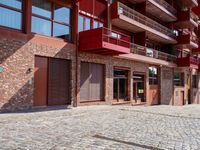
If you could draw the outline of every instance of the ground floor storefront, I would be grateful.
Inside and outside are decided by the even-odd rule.
[[[1,79],[0,82],[0,105],[1,111],[12,111],[41,106],[70,105],[75,106],[107,104],[109,105],[116,104],[130,104],[135,105],[140,104],[153,105],[157,105],[161,104],[170,105],[200,104],[200,94],[199,75],[198,70],[189,68],[180,68],[164,66],[156,64],[143,62],[120,58],[115,56],[99,55],[83,52],[76,53],[76,46],[56,39],[50,38],[44,40],[44,37],[36,36],[29,40],[21,38],[21,40],[1,38],[0,42],[1,58],[1,66],[3,70],[0,74]]]

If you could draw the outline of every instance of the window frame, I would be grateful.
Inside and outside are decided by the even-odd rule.
[[[24,0],[21,0],[22,5],[21,3],[21,9],[20,9],[10,6],[3,4],[0,3],[0,7],[5,9],[9,9],[8,10],[16,12],[21,13],[21,29],[18,29],[6,26],[0,25],[1,28],[4,28],[13,30],[22,32],[24,29],[24,22],[23,24],[24,18],[24,13],[23,15],[24,9],[24,4],[25,6],[24,2],[25,4]]]
[[[50,18],[36,14],[32,12],[32,8],[33,6],[31,2],[31,25],[32,23],[32,17],[35,17],[41,19],[46,20],[51,22],[51,35],[47,37],[52,37],[62,39],[64,38],[61,38],[54,36],[54,23],[61,25],[63,25],[69,28],[69,35],[70,33],[69,39],[65,38],[64,39],[65,41],[72,42],[72,8],[68,6],[58,2],[53,1],[49,1],[51,5],[51,18]],[[55,20],[54,21],[55,7],[57,5],[68,8],[70,11],[69,10],[70,16],[69,14],[70,18],[70,24],[62,22]],[[32,24],[31,26],[31,33],[35,33],[35,32],[32,32]],[[41,34],[37,33],[36,34],[42,35],[44,36],[48,36],[46,35]]]

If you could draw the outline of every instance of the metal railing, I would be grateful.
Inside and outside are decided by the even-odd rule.
[[[130,36],[126,35],[122,33],[117,32],[104,27],[101,27],[102,31],[102,41],[107,42],[113,44],[114,44],[125,47],[130,48]]]
[[[162,6],[167,10],[172,13],[172,14],[176,16],[177,14],[177,10],[174,8],[168,3],[164,0],[153,0]]]
[[[141,14],[125,5],[119,2],[118,3],[118,14],[124,15],[129,18],[134,20],[151,28],[164,34],[169,36],[173,38],[175,38],[175,33],[174,35],[173,31],[166,27],[164,27],[164,26],[149,18]]]
[[[177,59],[177,57],[173,55],[172,55],[162,52],[149,48],[148,48],[144,46],[139,45],[132,43],[131,46],[131,53],[137,54],[140,55],[154,58],[167,61],[169,62],[176,63]]]

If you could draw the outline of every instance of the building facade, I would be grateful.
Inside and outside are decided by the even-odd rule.
[[[69,105],[76,106],[99,104],[141,104],[156,105],[160,104],[173,105],[200,104],[199,63],[199,33],[198,23],[200,12],[199,2],[195,0],[81,0],[0,0],[0,111],[12,111],[41,106]]]

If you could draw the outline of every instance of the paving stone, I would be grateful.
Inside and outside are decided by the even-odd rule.
[[[80,150],[86,149],[89,150],[126,150],[137,150],[154,149],[161,150],[159,149],[180,150],[184,149],[187,150],[200,150],[200,106],[196,105],[189,105],[184,107],[172,106],[148,106],[150,107],[142,106],[88,106],[69,109],[24,113],[0,114],[0,150],[13,150],[17,149],[26,150]]]

